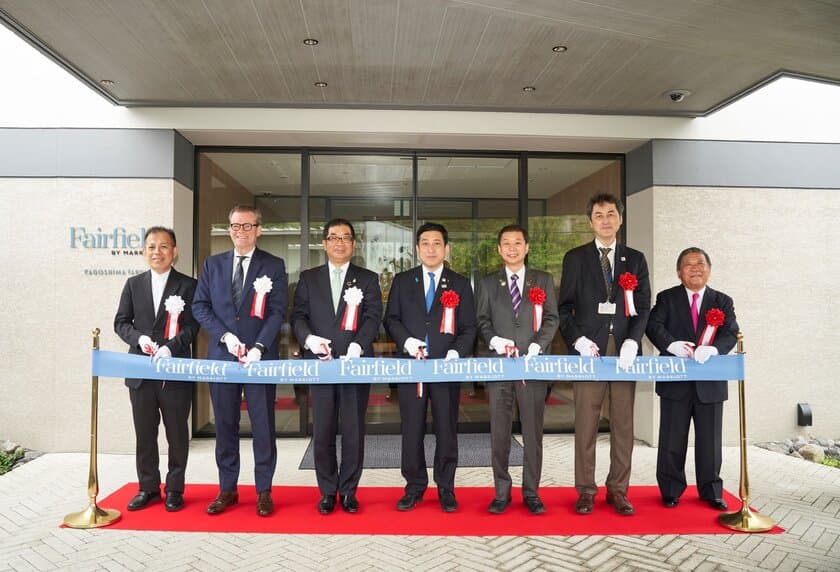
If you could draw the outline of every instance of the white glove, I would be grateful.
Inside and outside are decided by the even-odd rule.
[[[694,352],[694,358],[696,362],[700,364],[704,364],[710,357],[718,355],[718,351],[716,347],[706,345],[702,345],[697,347]]]
[[[423,357],[427,357],[426,343],[418,339],[413,337],[408,337],[404,343],[404,349],[410,356],[415,357],[417,356],[419,351],[422,349],[422,353]]]
[[[599,357],[599,350],[597,344],[585,336],[581,336],[574,342],[574,348],[581,356],[590,357]]]
[[[149,336],[145,335],[141,335],[138,341],[138,345],[142,352],[147,355],[153,355],[158,350],[158,346]]]
[[[667,348],[668,352],[675,356],[685,358],[691,358],[694,353],[694,345],[692,342],[684,341],[673,341]]]
[[[223,343],[226,345],[228,352],[238,358],[239,358],[246,353],[245,345],[239,340],[237,336],[230,332],[227,332],[222,338]]]
[[[355,342],[351,342],[348,346],[346,353],[341,359],[351,359],[360,358],[362,354],[362,349],[360,345]]]
[[[539,355],[541,351],[541,346],[536,343],[531,343],[528,347],[526,357],[535,357]]]
[[[327,355],[331,353],[331,340],[315,335],[310,334],[306,337],[304,345],[308,349],[315,355]]]
[[[153,361],[157,361],[158,359],[167,358],[171,358],[172,356],[171,349],[170,351],[169,347],[164,345],[157,350],[153,356]]]
[[[240,364],[245,365],[261,361],[262,353],[258,348],[254,347],[247,351],[244,357],[240,358]]]
[[[456,351],[458,350],[450,349],[447,353],[444,359],[444,361],[448,361],[454,359],[459,359],[459,353]]]
[[[497,336],[491,338],[489,343],[489,347],[493,350],[500,355],[506,355],[506,346],[515,346],[515,342],[512,340],[504,338]]]
[[[619,354],[619,367],[625,370],[631,368],[637,356],[638,348],[638,344],[635,340],[627,339],[622,344]]]

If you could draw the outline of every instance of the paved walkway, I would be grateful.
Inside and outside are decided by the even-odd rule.
[[[88,456],[84,454],[47,454],[0,478],[0,570],[203,570],[579,570],[620,571],[631,570],[741,570],[840,571],[840,471],[751,447],[749,453],[752,506],[777,520],[788,531],[780,535],[741,534],[620,537],[424,537],[133,532],[112,530],[75,530],[58,528],[65,514],[85,508]],[[543,485],[567,486],[573,481],[572,436],[546,436]],[[280,462],[274,483],[315,485],[314,472],[296,470],[308,442],[304,438],[279,441]],[[99,455],[100,499],[129,481],[136,481],[132,455]],[[217,483],[212,440],[195,440],[192,445],[187,482]],[[633,484],[655,484],[655,449],[637,443],[634,454]],[[739,453],[735,447],[724,449],[724,482],[729,491],[738,491]],[[361,485],[402,486],[399,469],[366,470]],[[493,482],[489,468],[458,469],[457,485],[488,486]],[[608,437],[600,437],[598,447],[598,480],[603,483],[608,463]],[[250,442],[243,442],[243,483],[252,473]],[[512,470],[515,484],[521,480],[521,468]]]

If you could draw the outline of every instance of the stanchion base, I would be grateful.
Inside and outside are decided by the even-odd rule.
[[[752,511],[745,502],[740,511],[736,512],[722,514],[718,516],[718,521],[723,525],[731,529],[743,532],[753,533],[770,531],[776,525],[775,521],[771,518]]]
[[[82,529],[95,528],[107,526],[119,520],[122,517],[120,511],[113,509],[105,509],[101,508],[94,503],[84,510],[79,512],[68,514],[64,519],[64,525],[71,528]]]

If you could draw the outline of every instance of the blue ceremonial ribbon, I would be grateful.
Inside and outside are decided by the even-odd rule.
[[[545,381],[629,381],[652,382],[744,380],[744,354],[712,357],[702,365],[690,359],[668,356],[638,356],[629,370],[619,369],[617,357],[591,357],[560,355],[512,358],[497,357],[423,360],[391,358],[360,358],[348,360],[285,360],[263,361],[242,365],[234,361],[206,360],[182,358],[163,358],[153,362],[148,356],[97,350],[92,351],[92,375],[108,377],[196,382],[285,384],[489,382],[526,380]]]

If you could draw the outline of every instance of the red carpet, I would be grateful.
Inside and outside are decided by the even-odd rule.
[[[368,407],[385,406],[399,407],[396,398],[391,401],[388,400],[385,394],[371,394],[369,400]],[[277,397],[275,401],[275,410],[295,410],[299,409],[299,405],[295,401],[293,397]],[[485,404],[489,401],[486,396],[480,397],[472,397],[466,393],[462,393],[460,401],[462,405],[477,404]],[[551,396],[545,404],[550,406],[565,405],[567,401]],[[247,405],[244,399],[241,404],[241,411],[247,411]]]
[[[362,508],[356,515],[344,514],[338,506],[333,514],[324,516],[317,513],[316,505],[320,495],[316,487],[290,486],[274,486],[273,493],[276,511],[270,518],[260,518],[255,513],[255,491],[253,486],[240,486],[240,503],[221,515],[210,516],[205,513],[206,506],[217,494],[217,485],[187,485],[185,509],[176,513],[166,513],[161,502],[141,511],[129,512],[124,507],[137,491],[136,483],[129,483],[98,503],[101,507],[121,510],[122,520],[107,528],[127,530],[310,534],[336,534],[454,536],[498,536],[700,534],[730,534],[735,533],[716,522],[718,512],[701,503],[690,488],[677,509],[666,509],[661,504],[657,486],[632,487],[628,494],[638,513],[631,517],[618,516],[605,502],[603,490],[599,493],[593,515],[576,515],[572,509],[577,495],[572,487],[544,487],[540,491],[548,512],[538,516],[530,515],[522,504],[519,492],[514,491],[514,502],[503,515],[492,515],[485,511],[493,495],[492,487],[462,487],[455,490],[460,510],[446,515],[440,510],[435,489],[430,488],[421,503],[413,511],[401,513],[394,507],[403,490],[397,487],[362,487],[357,494]],[[725,499],[733,510],[741,504],[730,494],[725,492]],[[778,533],[783,531],[777,527],[771,532]]]

